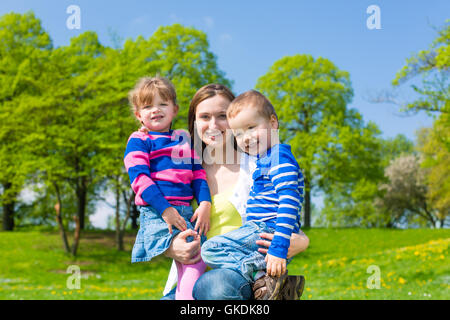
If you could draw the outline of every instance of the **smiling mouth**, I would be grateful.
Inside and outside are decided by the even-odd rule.
[[[156,121],[161,119],[165,116],[160,115],[156,116],[151,117],[151,121],[152,120]]]
[[[219,131],[219,132],[210,133],[206,134],[207,137],[213,140],[215,140],[217,138],[221,138],[219,137],[223,136],[223,132]]]

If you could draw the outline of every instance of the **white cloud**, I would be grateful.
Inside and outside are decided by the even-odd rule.
[[[232,36],[230,34],[226,33],[222,34],[220,36],[220,41],[223,42],[231,42],[232,40]]]
[[[208,17],[204,17],[203,20],[204,22],[208,29],[209,28],[213,28],[214,26],[214,19],[212,17],[206,16]]]

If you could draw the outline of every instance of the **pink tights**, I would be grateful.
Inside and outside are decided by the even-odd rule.
[[[192,293],[193,288],[195,283],[198,279],[204,272],[206,268],[206,264],[201,260],[195,264],[187,265],[183,264],[175,260],[178,274],[178,280],[175,297],[176,300],[193,300]]]

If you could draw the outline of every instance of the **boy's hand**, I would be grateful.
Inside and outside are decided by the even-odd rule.
[[[164,221],[168,224],[169,231],[172,235],[173,232],[172,229],[172,225],[173,225],[181,231],[186,231],[187,227],[186,221],[185,221],[174,207],[167,207],[162,214],[162,217]]]
[[[280,277],[282,275],[286,272],[286,259],[276,257],[272,255],[268,254],[267,254],[265,258],[266,264],[267,264],[266,269],[267,274],[270,276],[276,277]]]
[[[211,203],[207,201],[202,201],[199,206],[195,211],[191,219],[191,222],[197,220],[195,226],[194,230],[199,232],[200,235],[204,234],[206,236],[207,233],[210,229],[210,217]]]

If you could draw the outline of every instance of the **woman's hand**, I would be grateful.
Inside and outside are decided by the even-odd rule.
[[[301,231],[298,233],[292,233],[290,241],[290,246],[288,250],[287,258],[290,258],[307,249],[309,245],[309,238]],[[263,254],[267,254],[269,248],[274,235],[270,233],[261,233],[260,235],[263,240],[256,240],[256,244],[265,248],[259,248],[258,251]]]
[[[192,264],[196,263],[201,260],[200,251],[201,247],[200,236],[195,231],[191,229],[187,229],[176,236],[173,240],[169,248],[165,251],[165,255],[170,258],[174,259],[183,264]],[[189,236],[193,236],[194,240],[191,242],[187,242],[186,239]]]

